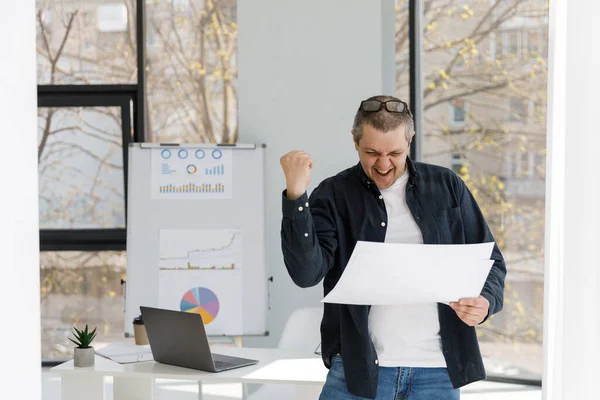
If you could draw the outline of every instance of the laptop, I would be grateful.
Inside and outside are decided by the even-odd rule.
[[[256,364],[257,360],[234,357],[212,353],[209,344],[201,314],[177,311],[141,306],[140,308],[154,360],[161,363],[201,370],[211,372],[218,372]]]

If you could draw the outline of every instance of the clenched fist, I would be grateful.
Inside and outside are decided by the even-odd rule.
[[[313,161],[309,154],[302,151],[298,151],[294,150],[281,157],[280,161],[285,175],[287,188],[287,198],[294,200],[302,196],[306,190],[311,178],[310,171],[313,165]]]

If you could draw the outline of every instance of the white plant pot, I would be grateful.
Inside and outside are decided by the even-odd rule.
[[[82,349],[84,348],[74,348],[74,367],[81,368],[94,367],[95,351],[93,347]]]

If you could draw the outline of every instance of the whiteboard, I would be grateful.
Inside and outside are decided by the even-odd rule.
[[[212,336],[268,335],[267,322],[269,305],[266,253],[264,181],[264,145],[244,144],[230,145],[131,143],[128,150],[127,233],[127,276],[125,286],[125,337],[133,336],[133,319],[140,315],[140,305],[200,313],[205,321],[207,333]]]

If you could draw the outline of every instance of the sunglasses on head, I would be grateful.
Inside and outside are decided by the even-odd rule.
[[[412,115],[406,103],[400,100],[389,100],[385,101],[375,100],[363,100],[360,105],[360,110],[367,112],[378,112],[383,106],[389,112],[401,113],[405,112]]]

